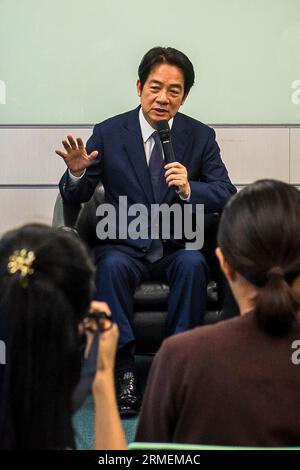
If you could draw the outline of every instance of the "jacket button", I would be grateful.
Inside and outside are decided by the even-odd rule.
[[[143,247],[142,250],[142,252],[146,253],[148,251],[147,248],[148,247]]]
[[[162,241],[164,244],[168,242],[167,241],[166,239],[162,239]]]

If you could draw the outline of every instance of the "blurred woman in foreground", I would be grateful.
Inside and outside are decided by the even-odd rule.
[[[85,250],[79,241],[72,235],[59,230],[41,225],[29,225],[4,235],[0,243],[0,315],[1,331],[7,344],[6,363],[2,370],[0,413],[0,447],[8,449],[75,449],[75,438],[72,424],[73,394],[80,377],[83,355],[81,348],[82,340],[88,328],[88,346],[97,324],[103,332],[100,336],[97,369],[92,385],[96,413],[95,432],[95,449],[125,449],[126,443],[116,404],[113,375],[115,354],[118,335],[117,326],[112,323],[108,306],[100,302],[92,302],[94,270]],[[85,319],[91,308],[95,313],[104,312],[103,318],[97,322],[92,319]]]

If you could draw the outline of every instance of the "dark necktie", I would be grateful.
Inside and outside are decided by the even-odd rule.
[[[149,162],[149,169],[153,191],[155,202],[158,202],[158,198],[159,182],[160,175],[163,165],[163,156],[162,149],[159,136],[156,131],[152,134],[155,144],[152,150]],[[151,244],[149,250],[146,255],[145,258],[152,263],[153,263],[163,257],[163,245],[160,239],[154,239]]]
[[[163,165],[163,156],[162,149],[159,136],[156,130],[152,135],[155,142],[155,144],[152,150],[149,162],[149,168],[150,174],[153,190],[155,201],[157,202],[159,185],[159,181],[160,175]]]

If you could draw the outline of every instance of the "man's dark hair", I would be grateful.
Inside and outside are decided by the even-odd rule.
[[[181,70],[184,76],[184,96],[186,97],[194,83],[195,75],[193,65],[186,55],[180,51],[176,49],[169,47],[154,47],[147,52],[144,56],[139,66],[138,70],[138,74],[142,89],[152,68],[158,64],[164,64],[164,63],[176,66]]]

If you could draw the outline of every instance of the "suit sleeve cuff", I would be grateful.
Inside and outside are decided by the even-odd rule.
[[[84,173],[80,176],[78,177],[72,174],[70,170],[68,169],[69,180],[72,185],[73,185],[77,184],[80,180],[85,174],[86,170],[84,170]]]
[[[190,202],[191,192],[191,190],[189,193],[187,197],[182,197],[184,196],[180,195],[178,191],[176,191],[179,196],[181,200],[188,202]]]

